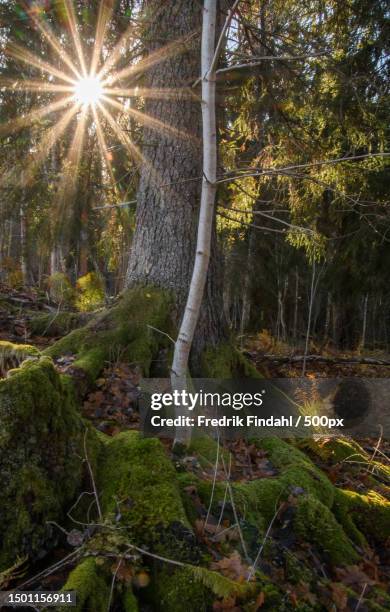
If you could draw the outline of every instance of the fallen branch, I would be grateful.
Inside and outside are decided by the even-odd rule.
[[[306,362],[319,362],[335,364],[341,363],[348,364],[354,364],[379,365],[390,366],[390,360],[381,359],[366,357],[330,357],[319,355],[308,355],[306,358]],[[299,355],[294,355],[286,356],[282,355],[266,354],[259,355],[257,352],[247,352],[244,354],[252,358],[258,358],[261,360],[267,360],[279,363],[298,363],[303,361],[306,357]]]

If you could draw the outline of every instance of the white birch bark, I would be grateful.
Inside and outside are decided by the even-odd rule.
[[[202,38],[201,45],[202,105],[203,161],[203,176],[195,261],[186,305],[178,336],[175,345],[171,376],[172,388],[180,391],[187,388],[187,373],[189,356],[199,315],[205,287],[209,264],[215,201],[217,173],[217,145],[215,100],[216,82],[215,67],[217,63],[215,56],[215,42],[217,7],[217,0],[205,0],[203,10]],[[183,428],[177,428],[175,442],[187,444],[190,438],[190,431]],[[183,407],[178,407],[176,411],[177,416],[184,413]]]

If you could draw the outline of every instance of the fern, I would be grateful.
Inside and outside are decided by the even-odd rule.
[[[189,566],[190,569],[194,576],[194,578],[200,582],[218,597],[224,598],[228,598],[233,596],[243,598],[253,595],[255,588],[255,584],[252,582],[246,582],[240,583],[232,580],[214,571],[201,567]]]
[[[26,572],[26,569],[21,569],[23,565],[27,560],[27,556],[21,558],[17,558],[15,564],[5,570],[0,573],[0,590],[6,589],[11,582],[16,579],[24,576]]]

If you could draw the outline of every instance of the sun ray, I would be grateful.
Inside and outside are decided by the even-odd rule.
[[[114,191],[116,191],[116,183],[109,154],[99,116],[96,110],[95,106],[93,106],[92,111],[94,119],[100,152],[108,170]]]
[[[77,25],[77,21],[72,0],[64,0],[64,4],[68,21],[68,23],[76,50],[82,73],[85,77],[87,75],[87,71],[85,61],[84,54],[80,37]]]
[[[121,53],[126,42],[130,38],[134,38],[134,27],[132,23],[123,34],[112,50],[110,52],[104,64],[99,73],[99,77],[102,79],[117,63],[119,59]]]
[[[143,166],[147,168],[149,172],[151,180],[157,185],[162,183],[161,177],[155,169],[150,161],[146,159],[138,147],[133,143],[129,137],[117,124],[109,111],[105,108],[103,104],[99,102],[98,107],[101,112],[120,141],[127,149],[139,167]],[[170,189],[168,188],[167,192],[169,193]]]
[[[12,119],[0,125],[0,135],[5,135],[13,133],[31,124],[36,120],[43,118],[52,112],[60,110],[71,102],[75,103],[72,96],[66,98],[62,98],[51,103],[51,104],[39,107],[20,117]]]
[[[30,17],[36,26],[56,52],[60,58],[70,69],[77,78],[81,76],[75,65],[71,59],[62,45],[58,41],[58,40],[47,23],[43,22],[41,18],[41,14],[36,14],[28,5],[24,4],[25,11]]]
[[[11,43],[5,48],[5,53],[15,59],[35,67],[51,75],[69,83],[73,83],[74,80],[63,72],[54,67],[42,59],[15,43]]]
[[[159,62],[164,61],[188,50],[186,45],[194,36],[194,32],[193,34],[181,37],[170,43],[164,47],[162,47],[151,53],[137,63],[108,76],[103,82],[103,86],[111,86],[121,79],[126,77],[133,76],[147,70]]]
[[[132,116],[140,123],[161,133],[164,133],[180,139],[196,141],[197,139],[192,135],[186,132],[180,130],[155,118],[150,115],[130,107],[125,107],[116,100],[110,98],[105,95],[102,95],[101,99],[117,109],[121,110],[124,113]]]
[[[110,87],[105,90],[106,95],[120,97],[128,98],[132,97],[152,99],[163,99],[168,100],[177,99],[178,96],[185,99],[192,99],[199,102],[199,96],[190,88],[142,88],[137,86],[130,88],[120,88]]]
[[[53,126],[45,132],[38,145],[37,149],[33,154],[33,158],[27,167],[24,173],[22,185],[25,186],[33,179],[34,173],[44,160],[53,147],[63,134],[73,118],[80,109],[80,105],[75,105],[66,111],[59,121]]]
[[[99,62],[107,27],[112,15],[113,9],[113,0],[101,0],[99,10],[96,28],[95,38],[90,69],[90,74],[95,75],[96,73]]]
[[[63,93],[70,93],[74,90],[74,86],[49,83],[44,83],[37,79],[33,79],[19,80],[14,78],[4,77],[0,77],[0,89],[18,91],[36,91],[40,92]]]
[[[97,106],[106,119],[113,131],[121,142],[125,146],[132,156],[135,161],[139,164],[143,163],[147,164],[146,160],[139,149],[131,140],[127,135],[118,125],[115,121],[110,112],[109,112],[100,101]]]
[[[58,190],[59,195],[58,200],[59,212],[61,216],[64,213],[65,205],[74,195],[78,180],[78,171],[82,155],[86,130],[86,122],[89,111],[86,107],[81,107],[81,114],[75,131],[65,159],[63,163],[63,170]]]

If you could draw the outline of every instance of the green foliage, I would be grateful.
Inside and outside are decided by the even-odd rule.
[[[94,272],[90,272],[84,276],[78,278],[76,285],[76,291],[75,306],[82,312],[95,310],[104,304],[105,294],[104,281],[100,274]]]

